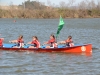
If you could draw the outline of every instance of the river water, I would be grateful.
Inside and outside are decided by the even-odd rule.
[[[99,35],[100,31],[100,18],[96,18],[92,19],[64,19],[65,24],[59,35],[58,40],[59,41],[64,40],[70,35],[73,37],[74,43],[79,44],[84,44],[91,43],[93,46],[93,52],[91,55],[87,56],[86,54],[72,53],[40,53],[26,52],[0,51],[0,75],[100,75],[100,39]],[[56,34],[57,28],[59,21],[59,19],[0,19],[0,37],[1,37],[5,38],[4,42],[7,43],[11,40],[18,39],[16,38],[20,35],[23,35],[25,43],[31,41],[33,35],[34,37],[34,35],[38,36],[39,40],[40,40],[41,44],[48,40],[49,40],[50,33],[51,34]],[[16,20],[16,22],[13,21]]]

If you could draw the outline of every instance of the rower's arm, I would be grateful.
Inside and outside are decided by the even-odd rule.
[[[18,43],[18,41],[16,40],[13,40],[8,42],[12,43]]]
[[[48,44],[48,42],[43,43],[46,44]]]
[[[26,43],[29,44],[31,44],[31,42]]]
[[[56,44],[65,44],[67,42],[63,41],[61,41]]]
[[[1,39],[4,41],[4,38],[0,38]]]

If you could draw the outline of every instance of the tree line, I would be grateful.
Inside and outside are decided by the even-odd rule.
[[[47,7],[44,3],[37,1],[33,1],[27,0],[29,1],[25,1],[25,3],[21,3],[23,4],[17,6],[17,9],[15,9],[13,4],[9,5],[10,9],[1,9],[0,7],[0,18],[59,18],[59,15],[62,15],[63,18],[100,18],[100,1],[98,0],[98,1],[96,4],[94,0],[88,1],[90,0],[81,1],[81,2],[77,4],[73,4],[75,3],[75,0],[69,0],[69,2],[68,3],[61,1],[63,2],[60,2],[58,6],[54,4],[50,4],[52,3],[48,0],[48,5]]]

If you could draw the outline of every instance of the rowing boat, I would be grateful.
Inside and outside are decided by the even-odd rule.
[[[41,52],[64,52],[69,53],[67,52],[76,53],[83,53],[81,52],[90,53],[92,52],[92,44],[91,44],[77,45],[73,47],[64,47],[63,45],[59,45],[58,48],[44,48],[42,45],[41,48],[28,48],[28,45],[24,46],[24,48],[12,48],[17,44],[4,44],[3,47],[0,47],[0,50],[15,51],[28,51]]]

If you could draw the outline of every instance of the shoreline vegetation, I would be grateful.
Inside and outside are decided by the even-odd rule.
[[[88,1],[90,0],[83,1],[79,3],[76,5],[74,5],[75,1],[76,0],[69,0],[69,2],[67,3],[63,2],[63,1],[59,3],[59,6],[54,5],[56,4],[50,4],[52,3],[48,0],[48,5],[47,7],[44,3],[37,1],[33,1],[27,0],[29,1],[26,1],[20,5],[15,6],[15,4],[14,6],[12,2],[9,6],[0,6],[0,18],[42,18],[44,19],[49,18],[47,19],[54,18],[59,18],[59,17],[61,14],[63,18],[100,18],[100,1],[98,0],[98,1],[96,4],[94,0]]]

